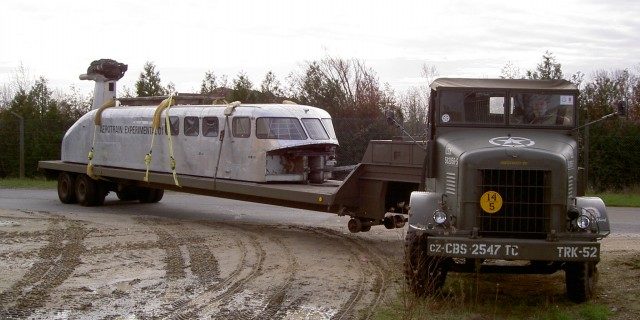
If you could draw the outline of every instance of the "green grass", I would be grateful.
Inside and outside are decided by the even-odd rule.
[[[587,192],[587,196],[593,196],[600,197],[604,201],[607,206],[632,207],[640,207],[640,186],[634,186],[636,187],[631,187],[624,190],[613,192],[615,191],[596,192],[592,190]]]
[[[548,276],[538,276],[522,279],[518,276],[510,276],[508,280],[497,282],[505,276],[482,274],[477,281],[473,275],[461,275],[451,276],[442,292],[437,296],[431,296],[419,298],[408,292],[406,286],[399,287],[395,296],[378,306],[373,318],[377,320],[414,319],[470,319],[474,320],[487,319],[525,319],[548,320],[569,320],[573,319],[592,320],[605,320],[610,318],[612,314],[608,306],[593,302],[578,304],[571,302],[565,297],[562,283],[556,283],[564,277],[543,278]],[[523,280],[540,282],[542,290],[536,285],[521,287]]]
[[[594,194],[593,196],[601,197],[607,206],[624,207],[640,207],[640,194],[636,193],[637,194],[627,193],[610,193],[606,192],[608,193]]]
[[[46,180],[43,178],[27,178],[23,179],[13,178],[9,178],[7,179],[0,179],[0,188],[15,189],[25,188],[36,189],[53,189],[57,187],[57,180]]]

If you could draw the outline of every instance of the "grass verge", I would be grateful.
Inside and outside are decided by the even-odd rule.
[[[588,196],[593,196],[600,197],[604,201],[607,206],[632,207],[640,207],[640,186],[636,186],[619,192],[614,192],[610,191],[599,193],[592,192],[588,192]]]
[[[473,274],[451,274],[444,288],[438,295],[419,298],[408,292],[408,287],[401,285],[397,290],[397,295],[377,308],[373,318],[377,320],[414,319],[434,319],[438,320],[459,319],[481,320],[488,319],[516,319],[567,320],[573,319],[594,320],[604,320],[613,317],[610,307],[597,301],[580,304],[573,303],[566,298],[564,292],[564,274],[560,272],[553,275],[498,275],[484,274],[477,276]]]
[[[9,178],[7,179],[0,179],[0,188],[15,189],[27,188],[36,189],[52,189],[57,187],[57,181],[53,180],[47,180],[44,178],[27,178],[23,179],[13,178]]]

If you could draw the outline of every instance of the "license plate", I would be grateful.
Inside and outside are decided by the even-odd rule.
[[[599,260],[599,256],[600,244],[591,242],[578,242],[574,241],[562,242],[552,242],[536,240],[521,240],[510,242],[505,239],[450,239],[443,237],[429,237],[427,245],[427,251],[429,255],[438,256],[474,258],[526,260],[561,261],[595,261]]]

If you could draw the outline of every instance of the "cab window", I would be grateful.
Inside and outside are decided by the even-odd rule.
[[[504,113],[507,99],[505,93],[501,92],[477,91],[445,91],[441,93],[440,102],[440,111],[439,118],[441,124],[505,124]]]

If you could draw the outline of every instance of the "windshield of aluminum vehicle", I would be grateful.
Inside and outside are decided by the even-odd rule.
[[[320,119],[314,118],[302,118],[302,122],[308,133],[310,138],[317,140],[328,140],[329,137],[322,124]]]
[[[302,127],[299,120],[296,118],[286,118],[264,117],[256,119],[256,134],[257,138],[262,139],[296,140],[306,140],[307,136]]]

